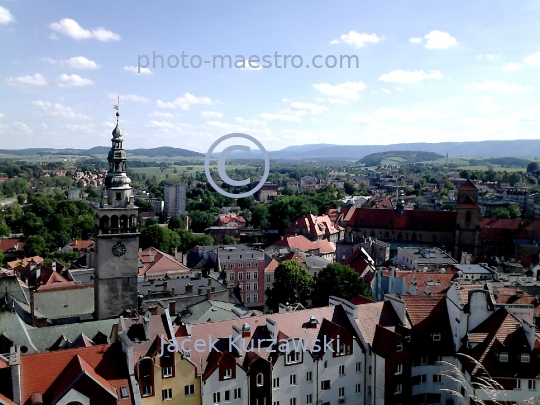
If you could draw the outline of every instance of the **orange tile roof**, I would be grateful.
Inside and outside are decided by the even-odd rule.
[[[272,258],[272,259],[268,265],[266,267],[264,272],[267,273],[273,273],[280,263],[279,262],[276,258]]]
[[[121,387],[129,387],[127,367],[125,365],[125,357],[122,351],[120,342],[112,345],[100,345],[33,354],[23,355],[20,360],[21,386],[21,404],[26,404],[32,394],[37,393],[50,395],[54,389],[57,381],[72,361],[77,362],[76,367],[93,376],[95,380],[99,379],[103,385],[106,381],[119,395]],[[117,404],[131,404],[131,398],[118,400]],[[76,377],[71,375],[72,380]]]

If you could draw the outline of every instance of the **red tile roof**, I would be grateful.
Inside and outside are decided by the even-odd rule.
[[[479,209],[480,207],[472,200],[470,196],[466,196],[466,197],[462,203],[457,205],[457,208],[460,209]]]
[[[110,387],[120,398],[120,387],[126,387],[129,391],[128,373],[120,342],[112,345],[102,345],[25,355],[21,356],[20,364],[21,380],[21,404],[28,404],[30,397],[33,393],[40,393],[44,395],[44,402],[50,403],[52,396],[60,386],[66,386],[75,379],[77,374],[67,370],[77,370],[89,376],[95,381],[99,381],[102,386]],[[128,398],[118,400],[117,404],[130,404],[132,399]]]
[[[399,216],[396,210],[380,209],[365,209],[361,208],[356,210],[348,226],[359,228],[377,228],[397,230],[446,232],[450,232],[454,233],[457,215],[457,212],[445,211],[438,211],[406,210]]]
[[[272,258],[272,259],[268,265],[266,267],[264,272],[267,273],[273,273],[280,263],[279,262],[276,258]]]
[[[313,242],[301,235],[296,236],[284,237],[279,241],[274,244],[274,246],[281,247],[290,248],[294,248],[299,250],[305,253],[310,252],[315,250],[319,250],[320,254],[325,254],[334,253],[336,249],[335,244],[329,242],[325,239]]]
[[[172,256],[152,247],[150,247],[142,251],[138,252],[138,258],[143,262],[143,267],[139,269],[139,275],[153,276],[155,277],[167,274],[168,273],[189,273],[190,271],[186,266],[179,262]]]
[[[458,187],[458,191],[478,191],[478,188],[472,183],[470,179],[467,179],[462,185]]]

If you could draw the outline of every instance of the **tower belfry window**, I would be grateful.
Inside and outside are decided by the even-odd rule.
[[[121,193],[116,193],[116,200],[121,200]]]

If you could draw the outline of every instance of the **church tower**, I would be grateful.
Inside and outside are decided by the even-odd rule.
[[[127,309],[136,311],[138,304],[138,253],[139,243],[138,220],[138,210],[134,203],[134,199],[132,195],[131,180],[126,173],[126,153],[123,149],[123,133],[118,124],[119,112],[116,112],[117,124],[112,133],[112,146],[108,156],[109,170],[105,179],[100,204],[97,210],[95,219],[96,231],[96,251],[94,284],[95,304],[94,318],[99,320],[120,316]]]

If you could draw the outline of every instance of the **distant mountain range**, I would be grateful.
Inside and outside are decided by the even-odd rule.
[[[98,155],[106,155],[110,151],[110,147],[103,146],[99,146],[88,149],[64,149],[42,148],[33,148],[14,150],[0,149],[0,153],[7,154],[24,156],[31,155],[48,155],[52,154],[63,155],[91,156]],[[155,148],[126,150],[129,156],[142,156],[155,158],[160,157],[204,157],[204,154],[180,148],[166,147],[159,147]]]
[[[390,151],[429,152],[452,156],[481,157],[540,157],[540,139],[536,140],[515,140],[431,143],[405,143],[386,145],[350,145],[312,144],[287,147],[281,150],[268,152],[270,159],[337,159],[358,160],[368,155]],[[107,154],[111,147],[99,146],[88,149],[67,149],[33,148],[14,150],[1,149],[0,153],[15,155],[38,155],[49,154],[90,156]],[[180,148],[166,147],[159,147],[155,148],[127,150],[129,156],[142,156],[155,158],[162,157],[204,157],[204,154]],[[250,153],[240,152],[233,152],[230,156],[236,158],[248,158],[261,157],[260,153],[254,151]],[[213,156],[219,156],[215,152]]]

